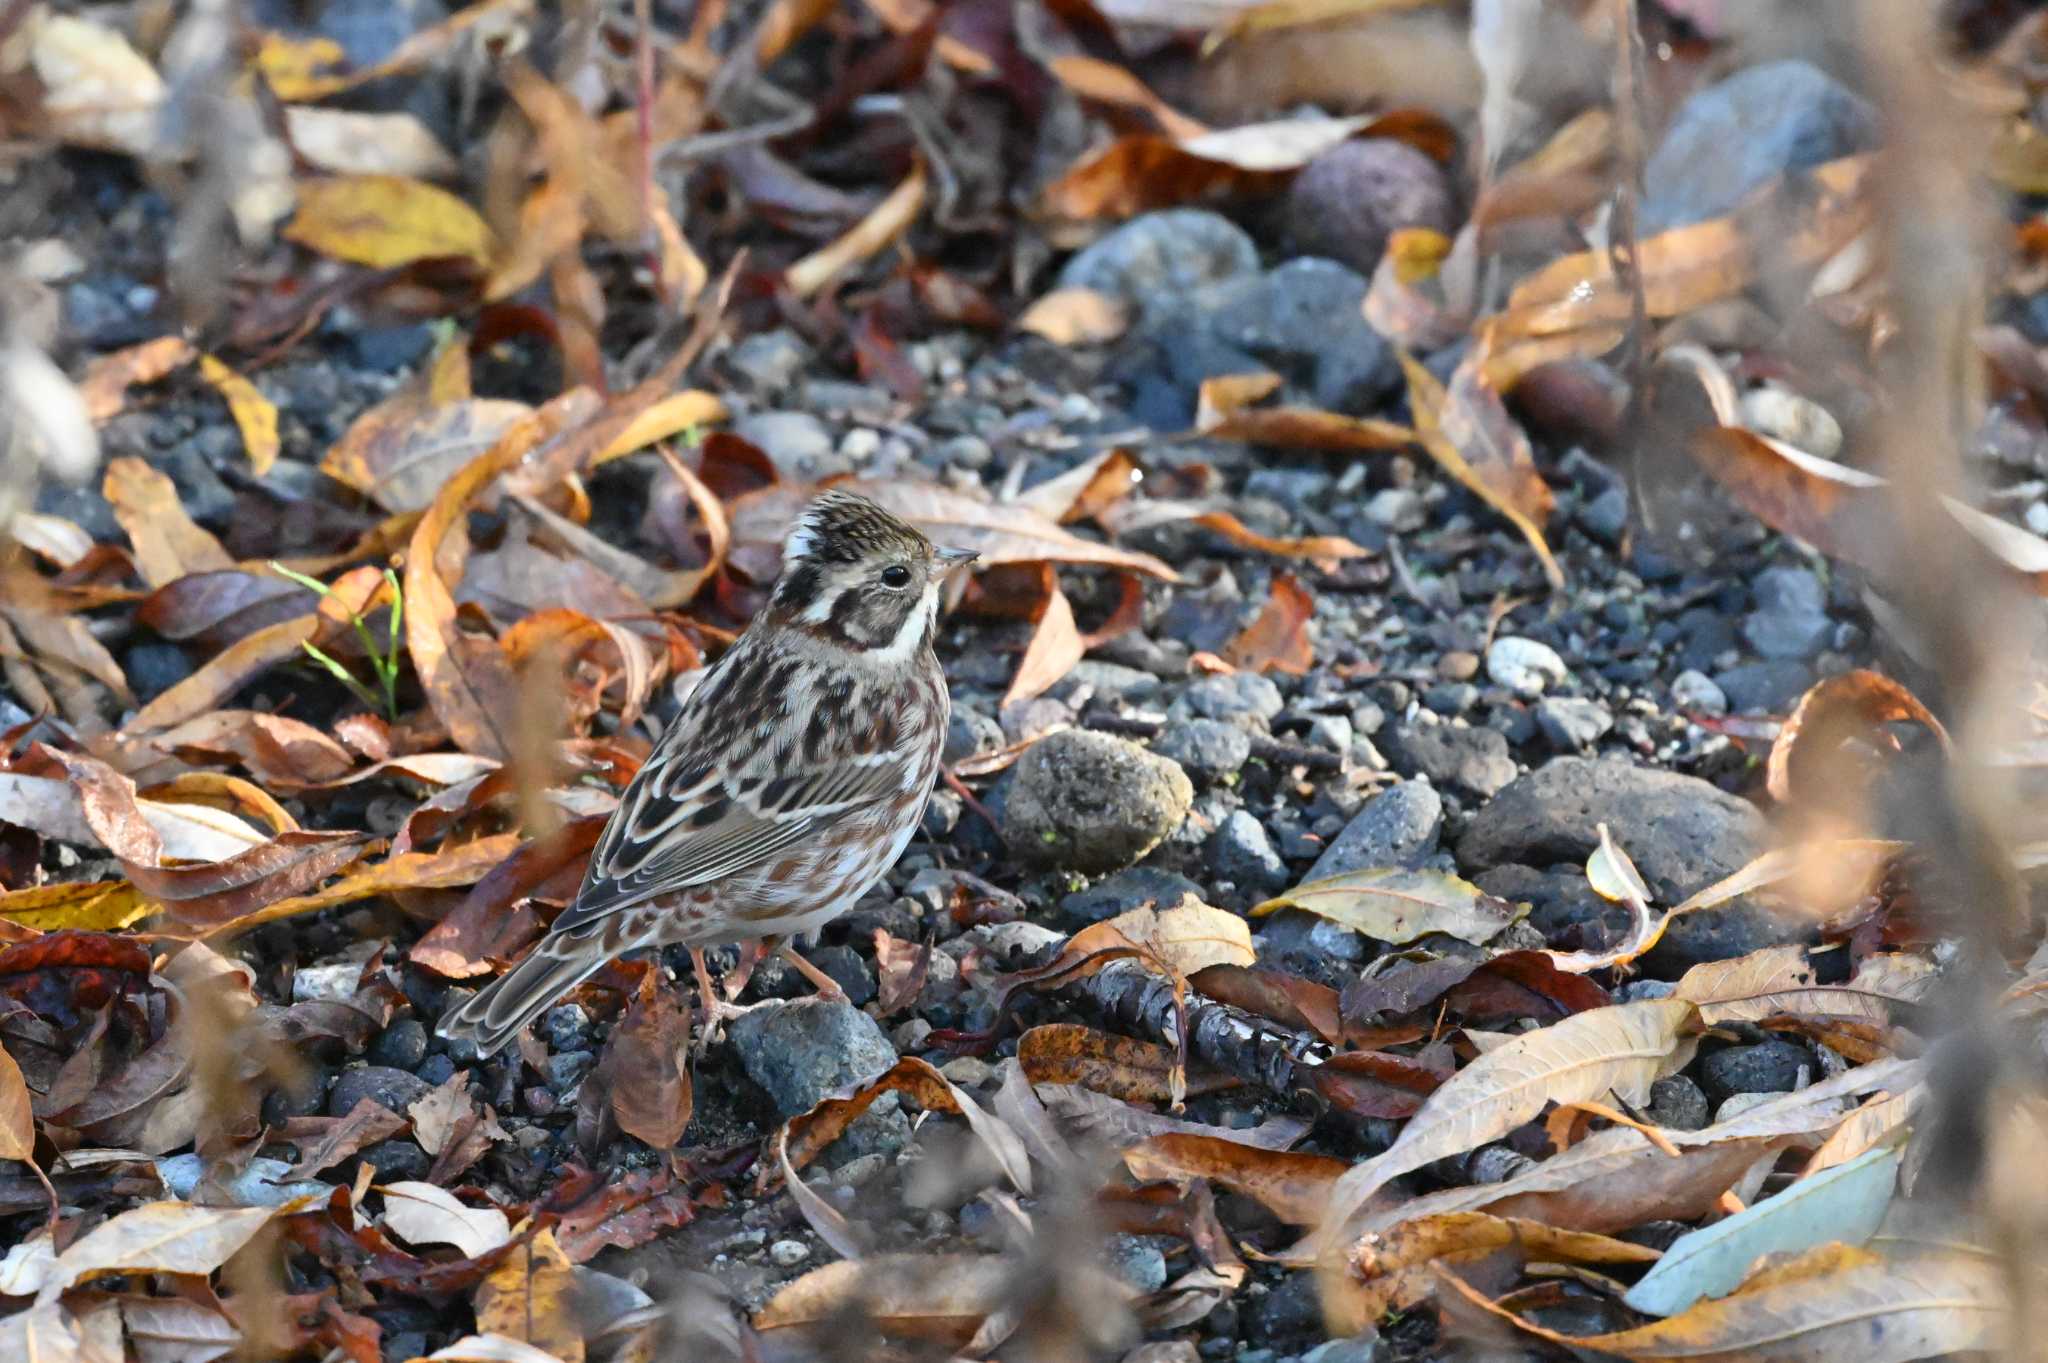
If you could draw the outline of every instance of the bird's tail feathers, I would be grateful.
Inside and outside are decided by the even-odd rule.
[[[446,1039],[472,1041],[485,1058],[497,1052],[520,1031],[572,989],[603,967],[614,953],[593,936],[566,934],[548,937],[508,972],[440,1021],[436,1033]]]

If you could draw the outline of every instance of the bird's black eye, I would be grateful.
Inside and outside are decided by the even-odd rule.
[[[886,586],[893,588],[902,588],[910,583],[912,575],[909,569],[902,565],[890,565],[882,571],[880,580]]]

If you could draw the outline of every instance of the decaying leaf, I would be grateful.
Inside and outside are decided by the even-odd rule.
[[[1253,907],[1251,916],[1264,917],[1284,908],[1301,908],[1379,940],[1400,944],[1431,933],[1443,933],[1475,944],[1487,942],[1527,911],[1485,893],[1472,884],[1442,872],[1396,868],[1373,868],[1308,882]]]
[[[557,1242],[553,1229],[545,1229],[511,1250],[478,1288],[475,1304],[478,1330],[523,1341],[538,1347],[562,1363],[584,1363],[586,1348],[578,1313],[576,1269]]]
[[[1881,727],[1898,721],[1925,726],[1947,753],[1951,745],[1946,729],[1909,690],[1893,679],[1865,669],[1856,669],[1818,682],[1804,694],[1774,741],[1767,764],[1767,786],[1774,800],[1789,802],[1800,792],[1801,773],[1811,770],[1805,779],[1841,782],[1847,775],[1837,754],[1844,744],[1856,743],[1883,751],[1898,751],[1898,742]]]
[[[690,1018],[670,987],[662,987],[654,970],[643,975],[641,988],[608,1043],[601,1063],[610,1093],[612,1111],[620,1129],[660,1151],[678,1145],[694,1108],[688,1061]]]
[[[1011,1290],[1017,1266],[997,1256],[891,1254],[825,1265],[784,1286],[754,1317],[754,1328],[764,1331],[827,1323],[845,1314],[887,1334],[932,1340],[958,1347],[972,1337],[985,1318],[1003,1304]]]
[[[1208,1178],[1255,1199],[1288,1223],[1306,1226],[1320,1223],[1331,1189],[1348,1165],[1330,1156],[1262,1149],[1215,1137],[1185,1133],[1157,1134],[1121,1153],[1129,1172],[1139,1180]]]
[[[489,270],[500,249],[495,235],[479,215],[458,196],[422,181],[396,175],[346,175],[304,182],[299,186],[297,211],[282,235],[311,249],[353,263],[381,269],[427,259],[457,258]]]
[[[272,1220],[271,1208],[219,1208],[172,1201],[152,1202],[113,1217],[91,1230],[60,1254],[42,1291],[46,1297],[59,1290],[111,1273],[155,1273],[206,1274],[219,1268]]]
[[[259,477],[268,473],[281,452],[277,408],[252,382],[212,355],[200,355],[199,362],[201,376],[221,394],[240,433],[251,468]]]
[[[1226,646],[1222,658],[1232,666],[1258,672],[1278,671],[1294,675],[1306,674],[1314,662],[1313,646],[1307,630],[1314,611],[1314,596],[1291,574],[1275,573],[1267,601],[1253,621]]]

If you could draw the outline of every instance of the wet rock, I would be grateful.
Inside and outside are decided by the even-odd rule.
[[[1157,1238],[1125,1234],[1116,1234],[1109,1237],[1105,1246],[1105,1260],[1109,1273],[1143,1295],[1161,1290],[1167,1279],[1167,1264]]]
[[[1582,752],[1590,748],[1613,728],[1614,718],[1606,707],[1591,699],[1547,697],[1535,707],[1535,721],[1550,746],[1559,752]]]
[[[1304,879],[1315,880],[1351,871],[1383,867],[1419,868],[1435,854],[1443,823],[1443,801],[1433,784],[1407,780],[1388,789],[1367,802],[1322,853]]]
[[[896,1062],[896,1052],[876,1021],[847,1002],[811,998],[792,1001],[771,1001],[751,1008],[731,1025],[730,1038],[746,1074],[770,1095],[783,1119],[801,1115],[834,1091],[875,1078]]]
[[[1381,738],[1380,746],[1394,770],[1407,777],[1427,776],[1434,785],[1459,787],[1481,796],[1490,796],[1515,780],[1517,768],[1509,753],[1506,737],[1493,729],[1439,724],[1410,723],[1395,726]]]
[[[1754,65],[1689,97],[1645,166],[1641,232],[1652,233],[1726,214],[1754,189],[1784,172],[1812,167],[1872,146],[1876,135],[1876,115],[1869,103],[1813,65],[1794,59]]]
[[[853,471],[852,461],[842,456],[823,420],[807,412],[785,411],[763,411],[741,419],[734,427],[734,433],[760,447],[784,477],[797,482],[811,482],[828,475]]]
[[[1806,659],[1818,654],[1832,636],[1834,625],[1824,610],[1825,592],[1817,576],[1803,568],[1775,567],[1758,574],[1753,588],[1757,608],[1743,619],[1743,636],[1759,655],[1771,660]]]
[[[1286,866],[1272,845],[1263,825],[1247,811],[1237,810],[1220,823],[1205,844],[1205,854],[1212,871],[1247,891],[1269,892],[1283,887],[1289,881]]]
[[[1566,665],[1556,650],[1539,641],[1519,636],[1504,636],[1495,640],[1488,648],[1485,659],[1488,677],[1496,683],[1523,697],[1534,697],[1563,681],[1567,675]]]
[[[1243,727],[1220,720],[1205,718],[1190,718],[1168,722],[1152,742],[1152,751],[1175,762],[1197,783],[1208,785],[1234,778],[1251,756],[1251,736]]]
[[[1193,787],[1186,774],[1173,762],[1123,739],[1080,730],[1068,730],[1053,734],[1030,748],[1013,769],[1002,818],[1004,839],[1014,855],[1029,865],[1099,874],[1121,869],[1140,859],[1179,827],[1193,801]]]
[[[1187,295],[1201,286],[1259,270],[1258,251],[1249,235],[1225,217],[1202,209],[1175,209],[1143,215],[1104,236],[1071,259],[1059,274],[1060,288],[1090,288],[1130,305],[1141,316],[1180,309]]]
[[[1688,669],[1673,680],[1671,690],[1671,705],[1681,712],[1711,717],[1725,715],[1729,707],[1728,697],[1715,682],[1700,671]]]
[[[347,1115],[362,1099],[367,1098],[402,1116],[409,1106],[430,1091],[431,1085],[413,1073],[384,1065],[366,1065],[358,1068],[342,1071],[328,1094],[327,1109],[329,1114],[337,1117]]]
[[[1712,680],[1724,694],[1729,714],[1773,713],[1787,711],[1813,683],[1813,672],[1806,664],[1788,659],[1743,664],[1715,674]]]
[[[1363,414],[1398,387],[1399,371],[1390,346],[1364,319],[1360,309],[1369,284],[1364,275],[1334,261],[1309,257],[1289,261],[1261,277],[1236,282],[1206,315],[1213,333],[1226,344],[1250,354],[1311,395],[1319,408]]]
[[[1652,1084],[1648,1116],[1655,1125],[1675,1130],[1689,1131],[1700,1129],[1708,1123],[1711,1110],[1707,1096],[1693,1080],[1683,1075],[1674,1075],[1656,1081]]]
[[[425,1027],[417,1018],[406,1017],[398,1020],[378,1034],[367,1049],[366,1058],[373,1064],[410,1072],[415,1070],[426,1057],[428,1039]]]
[[[1431,158],[1401,142],[1386,138],[1345,141],[1315,157],[1296,175],[1289,190],[1284,211],[1289,235],[1301,251],[1342,262],[1369,278],[1377,266],[1393,230],[1416,225],[1449,234],[1456,228],[1455,209],[1443,169]]]
[[[1060,910],[1067,919],[1083,926],[1147,906],[1167,907],[1180,903],[1186,895],[1202,896],[1202,888],[1184,876],[1155,867],[1136,866],[1117,872],[1089,888],[1065,896],[1060,903]]]
[[[1315,1274],[1290,1273],[1262,1298],[1255,1299],[1252,1307],[1249,1335],[1264,1344],[1279,1347],[1298,1345],[1323,1334],[1323,1317]]]
[[[1810,1081],[1818,1071],[1813,1058],[1805,1048],[1794,1043],[1774,1039],[1753,1045],[1733,1046],[1714,1052],[1701,1062],[1700,1071],[1703,1088],[1718,1101],[1740,1093],[1779,1093],[1792,1091],[1798,1087],[1802,1073]]]

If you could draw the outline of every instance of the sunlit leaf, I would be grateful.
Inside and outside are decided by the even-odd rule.
[[[491,229],[469,205],[450,192],[418,180],[396,175],[350,175],[311,180],[300,185],[297,212],[282,234],[307,248],[354,263],[381,269],[433,258],[461,258],[487,270],[501,249]]]
[[[1370,868],[1308,882],[1253,907],[1251,915],[1260,918],[1284,908],[1304,909],[1378,940],[1399,944],[1430,933],[1443,933],[1472,943],[1486,943],[1527,911],[1488,894],[1468,882],[1442,872],[1399,868]]]

